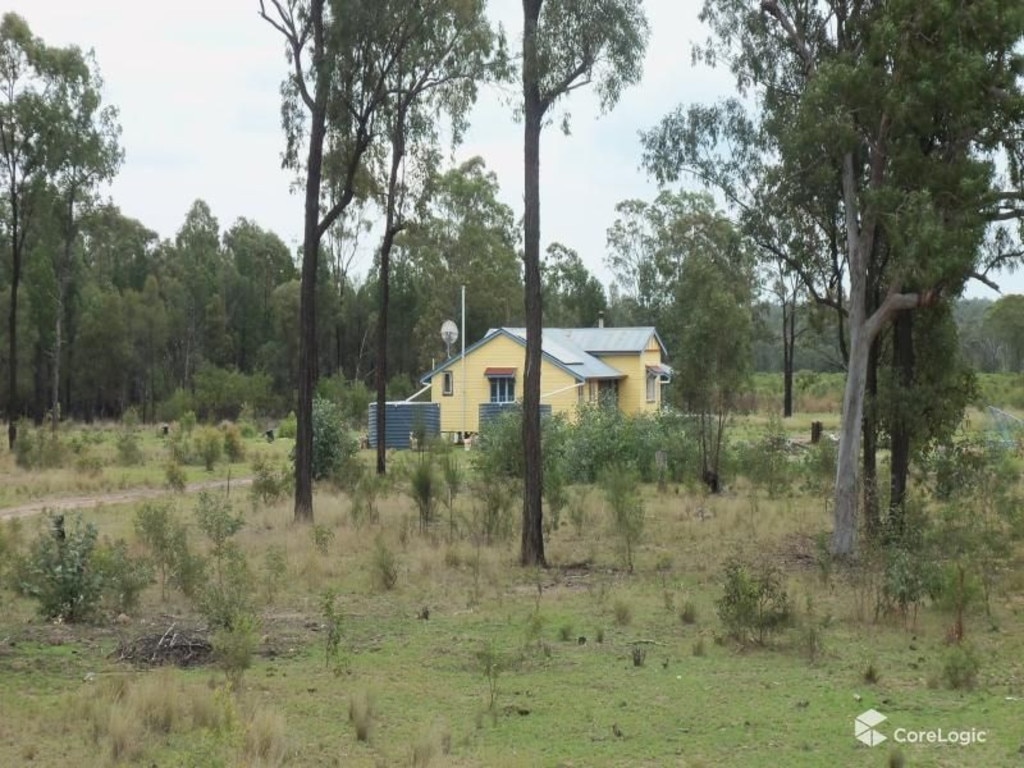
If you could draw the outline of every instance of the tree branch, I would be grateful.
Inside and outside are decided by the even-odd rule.
[[[898,292],[894,287],[889,290],[881,305],[865,322],[864,328],[868,339],[873,340],[884,326],[892,317],[898,311],[914,309],[920,307],[931,306],[937,303],[942,293],[937,289],[931,289],[919,292],[909,293]]]
[[[301,32],[296,28],[293,15],[285,10],[278,0],[270,0],[282,21],[276,21],[266,12],[264,0],[260,0],[260,16],[283,35],[291,50],[295,70],[294,74],[296,83],[301,97],[307,108],[312,112],[315,107],[315,101],[310,93],[302,70],[301,55],[303,47],[308,40],[310,32],[308,23]]]
[[[578,65],[553,86],[545,92],[540,94],[541,113],[544,114],[550,107],[558,97],[567,93],[573,89],[589,82],[589,78],[585,81],[574,86],[573,83],[593,66],[593,60],[585,57]]]
[[[998,293],[1001,293],[1001,289],[998,284],[997,284],[985,275],[978,272],[971,272],[966,276],[970,279],[976,280]]]
[[[774,17],[783,28],[798,54],[804,62],[807,74],[812,75],[815,70],[815,64],[811,51],[791,20],[781,9],[777,0],[762,0],[761,5],[762,11]]]

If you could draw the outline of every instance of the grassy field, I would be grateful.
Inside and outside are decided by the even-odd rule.
[[[932,605],[906,617],[874,614],[880,579],[868,559],[859,568],[839,569],[821,554],[821,536],[830,526],[825,495],[798,488],[776,499],[736,481],[722,496],[707,496],[679,486],[641,488],[646,517],[632,572],[627,569],[608,505],[598,488],[577,488],[577,514],[548,535],[548,570],[521,569],[516,535],[488,544],[468,530],[481,501],[469,487],[455,502],[460,524],[453,533],[442,509],[439,523],[423,533],[404,478],[378,500],[378,522],[356,524],[349,496],[323,488],[316,496],[316,527],[292,524],[289,502],[255,503],[239,488],[229,498],[245,520],[237,537],[250,568],[258,619],[254,657],[235,688],[216,662],[188,669],[136,667],[115,659],[123,642],[176,632],[203,634],[205,620],[179,592],[151,585],[130,615],[107,610],[93,623],[72,625],[41,620],[32,601],[12,590],[12,568],[0,569],[0,765],[317,766],[449,765],[460,766],[831,766],[1020,766],[1024,747],[1024,578],[1018,568],[1003,574],[992,599],[992,616],[976,610],[967,616],[966,637],[981,663],[975,685],[951,689],[945,669],[956,650],[946,643],[952,615]],[[794,622],[761,646],[730,640],[715,610],[723,591],[723,565],[730,557],[777,566],[793,608]],[[0,464],[4,488],[15,488],[0,508],[43,495],[83,492],[76,470],[24,471],[7,456]],[[92,488],[98,493],[136,480],[162,485],[165,459],[159,436],[145,438],[146,463],[127,476],[107,464]],[[124,538],[133,552],[142,552],[134,532],[135,505],[121,505],[77,513],[109,540]],[[985,731],[987,741],[966,746],[895,743],[896,730]],[[6,522],[0,551],[7,563],[47,529],[46,517]],[[889,740],[870,748],[854,739],[854,718],[871,707],[889,717],[878,729]],[[233,476],[245,475],[255,452],[282,463],[290,444],[249,439],[249,459],[230,466]],[[195,548],[203,549],[195,521],[196,498],[177,494],[174,515],[188,526]],[[416,457],[400,456],[396,476],[406,476]],[[323,610],[326,591],[336,593],[336,616]],[[792,425],[800,436],[813,420],[838,421],[827,414]],[[760,420],[741,426],[756,434]],[[328,652],[336,628],[337,653]]]

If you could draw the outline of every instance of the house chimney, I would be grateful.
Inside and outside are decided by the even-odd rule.
[[[604,328],[604,314],[603,310],[599,311],[597,328]]]

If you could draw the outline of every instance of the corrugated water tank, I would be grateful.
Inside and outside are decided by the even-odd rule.
[[[431,402],[413,402],[398,401],[385,403],[385,448],[409,449],[411,445],[410,435],[414,435],[421,431],[428,441],[437,438],[440,433],[440,404]],[[377,447],[377,403],[371,403],[368,412],[368,438],[371,449]]]

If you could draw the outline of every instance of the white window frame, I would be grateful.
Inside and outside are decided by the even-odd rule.
[[[648,372],[646,382],[646,399],[648,403],[652,403],[657,402],[657,386],[659,377],[651,372]]]
[[[515,403],[515,378],[510,376],[489,376],[490,403]]]

